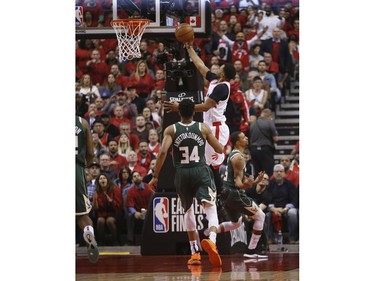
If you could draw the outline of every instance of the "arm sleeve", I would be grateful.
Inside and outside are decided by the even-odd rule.
[[[219,100],[226,100],[229,94],[229,89],[226,84],[220,84],[216,86],[213,91],[209,97],[217,102],[221,101]]]

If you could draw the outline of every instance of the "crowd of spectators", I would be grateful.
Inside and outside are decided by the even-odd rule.
[[[163,113],[160,100],[166,84],[166,73],[165,62],[159,58],[168,53],[170,47],[166,41],[155,39],[143,39],[140,44],[141,58],[122,62],[118,60],[118,48],[116,39],[81,39],[76,41],[76,114],[86,119],[90,125],[94,143],[95,162],[87,169],[87,182],[89,195],[94,205],[91,216],[94,220],[99,242],[103,244],[134,243],[134,226],[144,219],[145,203],[155,190],[147,184],[152,178],[154,161],[157,155],[162,135]],[[221,65],[228,62],[234,64],[237,72],[236,77],[231,83],[232,87],[231,96],[226,114],[228,124],[232,131],[239,130],[249,134],[250,123],[254,122],[265,108],[273,110],[287,93],[290,77],[295,75],[299,65],[299,1],[287,1],[211,0],[212,9],[211,20],[211,37],[195,39],[194,46],[199,49],[201,58],[213,72]],[[75,5],[84,7],[84,23],[85,27],[108,26],[112,15],[109,6],[111,1],[90,0],[82,1],[77,0]],[[283,159],[291,168],[284,166],[286,172],[294,171],[299,172],[299,146],[290,159]],[[128,234],[127,241],[120,241],[122,231]],[[103,233],[109,233],[112,237],[107,241]],[[249,168],[251,165],[251,155],[248,155]]]

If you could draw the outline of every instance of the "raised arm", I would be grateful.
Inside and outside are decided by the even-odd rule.
[[[248,46],[249,51],[251,48],[255,43],[256,42],[261,38],[268,29],[268,26],[264,26],[262,31],[261,31],[256,35],[250,39],[246,41]]]
[[[222,34],[221,37],[230,47],[232,50],[234,43],[235,42],[231,40],[224,34]]]
[[[196,53],[191,44],[192,43],[185,43],[185,45],[184,45],[192,61],[199,71],[203,77],[204,78],[205,78],[207,73],[209,70],[209,69],[204,63],[201,59]]]

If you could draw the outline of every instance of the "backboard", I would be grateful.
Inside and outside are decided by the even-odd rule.
[[[169,38],[173,36],[176,26],[180,23],[187,22],[193,27],[196,38],[209,37],[211,30],[211,5],[209,0],[103,0],[76,0],[76,39],[112,38],[116,38],[116,34],[110,23],[112,19],[121,19],[133,17],[149,19],[150,23],[143,34],[142,38]],[[89,11],[91,11],[92,19],[90,26],[86,24],[85,18],[90,18]]]

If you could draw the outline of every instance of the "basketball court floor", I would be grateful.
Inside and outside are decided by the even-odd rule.
[[[267,259],[254,259],[244,258],[242,254],[238,253],[227,255],[221,255],[223,265],[222,268],[215,268],[209,262],[207,254],[202,256],[202,266],[187,266],[188,255],[179,255],[141,256],[139,246],[126,246],[124,247],[100,247],[100,258],[97,264],[90,263],[86,255],[86,248],[82,247],[77,248],[76,253],[76,280],[87,280],[110,281],[123,280],[166,281],[189,280],[193,281],[240,280],[270,280],[268,281],[286,280],[295,281],[299,280],[299,252],[270,252]]]

